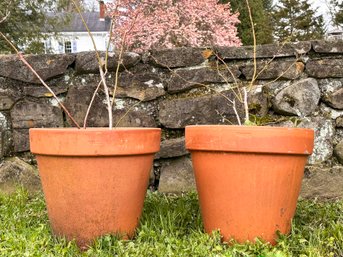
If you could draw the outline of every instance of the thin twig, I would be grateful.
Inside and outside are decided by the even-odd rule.
[[[112,34],[113,24],[113,20],[111,20],[110,27],[109,31],[110,31],[109,39],[107,43],[106,49],[105,64],[105,70],[109,69],[108,68],[108,54],[111,42]]]
[[[125,116],[126,117],[131,110],[136,106],[145,100],[143,99],[138,102],[134,104],[126,111],[124,115],[122,115],[115,125],[116,128]]]
[[[114,86],[112,96],[111,105],[112,107],[115,103],[115,98],[118,85],[119,81],[119,70],[121,65],[123,64],[122,57],[125,48],[126,42],[126,37],[127,35],[133,28],[140,13],[137,13],[133,20],[131,25],[129,29],[126,31],[125,31],[123,36],[122,37],[121,45],[117,63],[117,65],[115,73]],[[116,17],[112,17],[112,21],[114,18]],[[112,30],[111,33],[110,38],[112,35]]]
[[[230,85],[230,88],[237,99],[241,102],[243,101],[242,96],[239,89],[239,84],[236,79],[233,73],[226,63],[224,62],[224,64],[226,68],[234,79],[234,85],[235,83],[236,87],[231,87]],[[229,85],[230,84],[226,77],[220,72],[219,67],[217,62],[217,71],[219,75],[220,75],[227,85]],[[238,88],[238,91],[239,95],[235,92],[234,88]],[[224,61],[222,60],[218,55],[219,60],[222,62]]]
[[[80,129],[80,127],[79,125],[67,109],[58,98],[51,88],[48,86],[40,76],[34,69],[27,61],[24,57],[23,54],[18,51],[18,50],[6,36],[1,32],[0,33],[0,34],[5,40],[12,48],[17,54],[19,58],[31,71],[39,80],[43,85],[52,95],[56,100],[61,107],[72,121],[76,127]]]
[[[76,0],[72,0],[73,3],[78,13],[79,14],[83,24],[84,24],[85,27],[89,36],[90,36],[93,45],[94,51],[95,49],[97,59],[100,66],[102,66],[102,61],[101,59],[98,51],[96,45],[94,38],[85,20],[83,16],[80,8],[76,2],[74,1]]]
[[[90,111],[94,101],[97,93],[99,89],[102,84],[102,79],[98,84],[96,89],[93,94],[92,98],[88,106],[86,114],[84,119],[83,128],[85,129],[87,126],[87,122]]]
[[[257,45],[255,29],[254,23],[250,6],[249,1],[250,0],[246,0],[247,8],[248,8],[249,18],[251,26],[253,39],[253,57],[254,67],[254,71],[252,79],[250,83],[250,88],[253,85],[256,79],[257,69],[256,53]]]
[[[116,68],[115,75],[114,86],[112,95],[111,106],[113,106],[115,102],[115,98],[118,85],[119,79],[119,70],[122,63],[122,55],[124,48],[124,47],[122,44],[119,54]]]
[[[270,59],[268,61],[258,73],[257,72],[256,79],[263,73],[261,72],[263,72],[267,69],[272,62],[277,56],[278,54],[282,49],[286,43],[286,41],[284,41],[276,54]]]
[[[234,79],[234,83],[237,84],[239,84],[236,77],[235,76],[231,70],[228,66],[226,62],[216,53],[214,53],[214,54],[218,60],[222,63],[229,72],[233,78]],[[218,68],[218,65],[217,66]]]
[[[270,81],[263,85],[265,86],[269,85],[277,81],[284,76],[286,72],[287,73],[297,62],[298,60],[297,58],[288,68],[281,73],[278,77],[271,81]]]

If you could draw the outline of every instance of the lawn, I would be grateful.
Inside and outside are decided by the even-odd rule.
[[[105,236],[97,240],[92,248],[85,252],[80,253],[73,242],[67,242],[60,238],[55,238],[51,235],[44,200],[41,194],[30,196],[26,191],[20,189],[10,196],[0,195],[0,256],[35,256],[92,256],[96,257],[109,256],[228,256],[287,257],[285,256],[310,257],[343,257],[343,200],[337,201],[324,202],[303,200],[298,203],[297,212],[293,223],[291,236],[281,236],[277,245],[273,247],[258,241],[256,244],[230,245],[221,243],[219,234],[208,235],[203,232],[197,197],[195,192],[181,196],[166,196],[156,193],[148,193],[140,226],[134,239],[127,241],[119,240],[112,236]]]

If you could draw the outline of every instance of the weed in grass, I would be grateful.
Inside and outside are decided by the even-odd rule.
[[[30,195],[24,190],[20,189],[11,195],[0,195],[0,256],[8,257],[15,256],[68,256],[78,257],[149,256],[155,257],[176,256],[188,256],[238,257],[343,257],[343,201],[323,202],[303,200],[299,202],[296,214],[293,222],[291,235],[286,236],[282,235],[275,247],[257,240],[254,244],[233,244],[221,243],[219,232],[214,232],[212,236],[204,233],[196,193],[191,193],[180,196],[168,196],[149,192],[146,199],[141,223],[136,236],[133,240],[120,240],[114,236],[107,235],[98,239],[91,248],[84,252],[80,252],[74,242],[68,242],[63,239],[58,239],[52,236],[48,221],[44,200],[42,194]]]

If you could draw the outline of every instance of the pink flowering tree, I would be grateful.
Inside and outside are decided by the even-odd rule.
[[[113,40],[116,47],[120,48],[125,44],[126,50],[140,52],[151,49],[164,48],[170,48],[186,46],[211,46],[215,45],[222,46],[237,46],[241,45],[241,41],[237,36],[238,13],[232,14],[230,4],[218,4],[216,0],[113,0],[115,1],[107,6],[108,14],[113,18]]]

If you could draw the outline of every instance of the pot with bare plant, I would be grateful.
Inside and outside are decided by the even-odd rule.
[[[229,125],[203,125],[185,126],[186,148],[190,151],[192,160],[196,183],[205,230],[210,233],[214,230],[219,230],[225,241],[235,240],[242,243],[249,241],[253,242],[257,238],[275,244],[279,233],[286,234],[290,233],[292,219],[295,213],[297,201],[300,192],[302,179],[307,158],[312,153],[314,142],[314,131],[310,129],[254,126],[249,119],[248,101],[247,96],[249,89],[253,88],[256,77],[256,41],[254,47],[254,76],[249,86],[236,85],[236,99],[228,99],[235,111],[239,125],[235,126]],[[241,122],[235,104],[238,100],[244,106],[245,114],[245,122]]]
[[[277,231],[287,235],[290,231],[291,221],[294,215],[299,194],[305,165],[308,157],[312,152],[314,134],[312,130],[306,129],[272,127],[219,125],[205,126],[186,126],[186,147],[191,153],[193,166],[205,230],[209,232],[219,229],[225,240],[235,239],[240,242],[253,241],[257,237],[274,244],[277,238]]]
[[[105,77],[107,70],[107,58],[101,58],[94,43],[101,78],[97,88],[93,95],[93,99],[102,84],[105,93],[109,120],[109,128],[86,128],[86,117],[82,129],[51,89],[4,34],[0,32],[0,34],[17,53],[18,57],[40,81],[55,98],[76,128],[30,128],[30,150],[36,156],[50,223],[54,234],[76,242],[81,249],[86,249],[97,237],[107,234],[117,235],[122,238],[129,238],[133,236],[141,215],[155,152],[159,152],[161,132],[160,128],[118,128],[112,126],[112,113],[115,91],[111,100]],[[118,59],[118,71],[123,50],[121,49]],[[92,108],[92,100],[88,109]],[[76,4],[77,10],[81,13]]]

